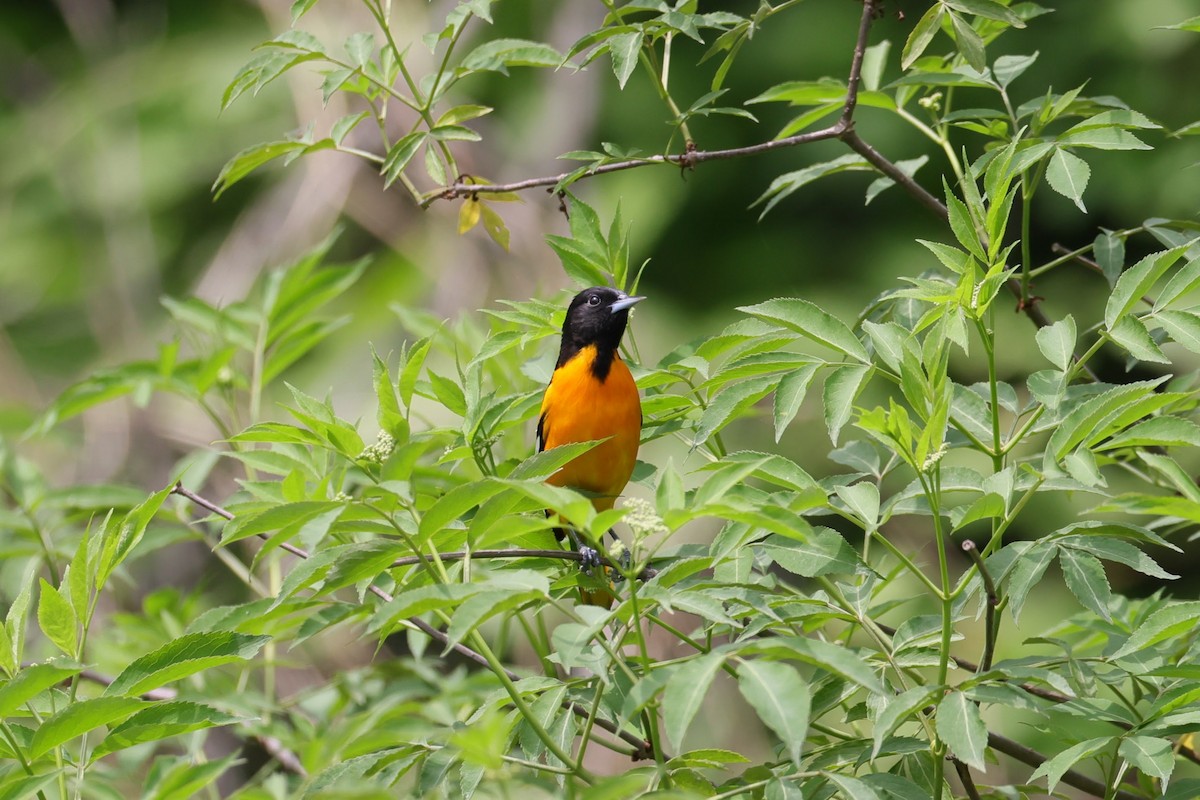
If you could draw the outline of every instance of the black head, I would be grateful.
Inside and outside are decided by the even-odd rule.
[[[607,287],[592,287],[577,294],[568,307],[563,327],[562,342],[558,364],[561,365],[585,347],[595,345],[599,352],[599,360],[604,362],[601,368],[606,373],[613,354],[618,347],[628,322],[629,308],[645,298],[631,297],[615,289]]]

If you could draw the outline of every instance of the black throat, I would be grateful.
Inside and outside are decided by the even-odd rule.
[[[564,333],[557,362],[556,369],[560,368],[579,355],[582,350],[589,346],[594,346],[596,350],[596,355],[590,367],[590,371],[597,380],[604,383],[609,373],[616,354],[617,345],[600,341],[583,343],[575,340],[568,334]]]

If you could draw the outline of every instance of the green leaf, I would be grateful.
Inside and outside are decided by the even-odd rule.
[[[1117,752],[1134,767],[1144,774],[1163,781],[1164,788],[1173,771],[1175,758],[1173,742],[1165,739],[1139,735],[1132,735],[1122,739]]]
[[[983,41],[973,27],[959,16],[951,12],[949,15],[957,44],[960,52],[971,68],[981,73],[985,72],[987,68],[985,50]]]
[[[1191,258],[1184,266],[1174,273],[1155,299],[1153,308],[1155,312],[1168,307],[1177,300],[1190,294],[1200,287],[1200,258]]]
[[[865,364],[870,363],[870,359],[864,346],[846,324],[809,301],[797,298],[777,298],[751,306],[737,307],[741,312],[797,332],[812,340],[838,351]]]
[[[1042,763],[1029,778],[1030,784],[1043,776],[1047,778],[1047,790],[1053,792],[1063,774],[1079,761],[1107,749],[1111,742],[1113,737],[1098,737],[1083,741],[1063,751],[1052,758]]]
[[[1196,16],[1188,19],[1182,22],[1171,25],[1161,26],[1156,26],[1157,29],[1174,30],[1200,32],[1200,16]]]
[[[1132,314],[1127,314],[1117,319],[1116,324],[1107,332],[1113,341],[1117,343],[1135,358],[1141,361],[1167,364],[1171,363],[1159,347],[1141,320]]]
[[[1059,548],[1059,558],[1066,584],[1079,601],[1087,608],[1107,620],[1112,621],[1109,607],[1111,600],[1111,590],[1101,562],[1095,556],[1070,548]]]
[[[1038,52],[1027,56],[1007,55],[998,57],[993,64],[992,73],[999,85],[1003,88],[1007,89],[1011,82],[1022,74],[1037,60]]]
[[[884,706],[875,719],[872,758],[878,756],[884,742],[902,724],[926,707],[936,696],[941,694],[941,688],[929,686],[914,686],[898,695],[886,697]]]
[[[831,440],[836,446],[841,429],[849,420],[853,412],[853,403],[870,373],[871,368],[866,366],[845,365],[831,370],[825,381],[823,395],[826,425]]]
[[[1087,162],[1065,149],[1057,148],[1047,165],[1046,178],[1050,186],[1058,193],[1072,200],[1083,213],[1088,213],[1081,199],[1090,178],[1090,167]]]
[[[11,679],[0,684],[0,719],[8,717],[43,691],[74,676],[83,670],[83,666],[73,661],[59,659],[31,665],[22,669]]]
[[[263,143],[244,149],[231,158],[221,169],[212,187],[215,198],[219,198],[224,192],[258,168],[276,159],[296,154],[308,147],[303,141],[283,140]]]
[[[1054,431],[1047,445],[1047,453],[1056,460],[1060,459],[1082,442],[1094,436],[1102,436],[1106,434],[1102,428],[1128,409],[1138,407],[1164,379],[1134,382],[1109,389],[1090,397],[1071,410]],[[1137,415],[1141,416],[1153,409],[1148,409]]]
[[[805,398],[808,388],[820,365],[814,364],[807,364],[781,378],[775,393],[773,413],[775,442],[779,442],[784,432],[793,420]]]
[[[1099,451],[1125,447],[1148,447],[1191,446],[1200,447],[1200,426],[1190,420],[1172,416],[1159,416],[1144,421],[1116,435],[1111,439],[1094,447]]]
[[[1019,622],[1022,609],[1029,592],[1041,579],[1057,553],[1057,548],[1044,544],[1027,547],[1019,556],[1010,578],[1008,591],[1014,622]]]
[[[396,141],[389,149],[381,168],[381,172],[385,177],[384,189],[390,187],[393,182],[397,180],[417,153],[421,145],[427,141],[427,133],[423,131],[413,131]]]
[[[91,754],[90,760],[94,761],[106,754],[147,742],[156,741],[212,727],[234,724],[243,719],[202,704],[184,701],[172,701],[153,705],[137,712],[112,729]]]
[[[837,787],[842,798],[846,800],[886,800],[871,785],[862,779],[834,772],[822,772],[821,774]]]
[[[941,19],[947,8],[940,2],[932,5],[914,26],[906,42],[902,52],[901,63],[902,70],[907,70],[920,57],[940,28]]]
[[[756,711],[763,723],[778,735],[783,742],[794,764],[799,765],[804,742],[807,731],[811,699],[809,687],[795,668],[785,663],[757,659],[743,661],[737,668],[739,691]]]
[[[851,648],[816,639],[793,636],[780,636],[746,643],[741,648],[741,653],[760,653],[778,658],[790,658],[812,665],[859,685],[873,693],[883,694],[887,691],[873,668]]]
[[[688,728],[707,696],[710,685],[725,661],[725,654],[717,651],[712,651],[704,655],[692,659],[674,668],[666,684],[662,701],[665,731],[669,740],[677,750],[681,749]]]
[[[369,32],[356,32],[348,37],[343,45],[351,63],[360,68],[366,66],[373,56],[375,47],[374,36]]]
[[[103,725],[109,725],[128,717],[146,705],[145,701],[130,697],[102,696],[72,703],[43,723],[34,734],[29,747],[29,758],[36,758],[55,747]]]
[[[1098,234],[1093,243],[1093,253],[1097,262],[1100,266],[1106,279],[1112,288],[1124,269],[1125,246],[1124,239],[1109,232]]]
[[[1060,370],[1066,371],[1072,362],[1077,336],[1076,326],[1072,315],[1068,314],[1063,318],[1051,325],[1039,329],[1035,336],[1037,344],[1043,355]]]
[[[614,73],[617,79],[619,87],[623,90],[627,82],[637,65],[643,40],[643,34],[640,30],[636,30],[612,36],[608,45]]]
[[[242,662],[254,656],[272,637],[263,635],[255,636],[238,633],[217,631],[182,635],[154,651],[135,660],[126,667],[105,690],[105,696],[137,695],[204,670],[227,664]]]
[[[774,179],[762,195],[751,204],[751,208],[765,202],[760,219],[773,209],[778,203],[802,187],[827,175],[845,171],[874,171],[862,156],[854,155],[844,155],[830,161],[808,166],[801,169],[783,174]]]
[[[269,534],[279,531],[282,538],[289,538],[312,525],[317,525],[322,532],[327,532],[330,526],[345,512],[347,507],[345,503],[330,501],[303,501],[273,506],[258,514],[244,514],[227,523],[222,533],[222,544],[226,546],[234,542],[250,537]]]
[[[1186,311],[1160,311],[1151,318],[1158,322],[1170,337],[1174,341],[1193,353],[1200,353],[1200,315],[1194,312]]]
[[[461,69],[495,71],[507,75],[507,68],[512,66],[531,67],[558,67],[564,62],[564,56],[548,44],[524,39],[501,38],[485,41],[465,57],[461,65]]]
[[[813,527],[802,539],[785,533],[768,536],[762,543],[761,548],[764,555],[776,564],[793,574],[811,578],[831,573],[853,574],[862,564],[861,559],[840,534],[831,529],[823,527]]]
[[[43,579],[39,579],[40,587],[37,614],[39,626],[48,639],[67,656],[75,657],[78,646],[78,621],[74,610],[67,599],[62,596],[53,586]]]
[[[977,705],[961,691],[951,691],[938,704],[936,714],[936,727],[939,736],[959,759],[977,770],[984,770],[986,767],[984,755],[987,744],[988,734]]]
[[[780,382],[779,375],[765,375],[746,381],[736,382],[722,390],[712,399],[702,415],[695,434],[696,443],[707,441],[714,433],[720,430],[735,416],[763,398]]]
[[[1001,22],[1016,28],[1025,28],[1025,22],[1011,9],[1004,4],[995,0],[940,0],[944,5],[961,12],[970,14]]]
[[[1200,616],[1200,601],[1175,602],[1156,611],[1138,625],[1131,635],[1117,651],[1107,657],[1113,660],[1122,659],[1158,644],[1189,632],[1194,629],[1197,617]]]

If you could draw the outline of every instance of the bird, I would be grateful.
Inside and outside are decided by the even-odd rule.
[[[642,423],[640,397],[632,374],[618,351],[628,323],[629,309],[646,298],[630,295],[613,288],[597,286],[580,291],[569,303],[564,321],[558,359],[543,398],[537,425],[538,452],[565,444],[598,440],[605,441],[567,463],[546,480],[552,485],[575,489],[590,494],[595,511],[610,510],[630,479],[638,453]],[[579,552],[585,573],[601,563],[596,549],[581,540],[575,530],[558,528],[554,532],[560,541],[569,537]],[[580,590],[585,604],[611,606],[612,597],[607,592]]]

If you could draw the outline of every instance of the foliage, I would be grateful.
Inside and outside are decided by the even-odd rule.
[[[867,43],[877,4],[866,2],[849,80],[787,81],[750,100],[798,109],[771,142],[843,141],[854,153],[777,176],[760,198],[766,214],[811,182],[853,169],[875,171],[866,200],[895,185],[946,222],[921,274],[901,277],[850,324],[805,298],[776,297],[737,308],[740,319],[638,368],[647,442],[675,441],[680,462],[641,463],[634,479],[654,497],[598,514],[584,495],[543,481],[589,444],[531,454],[528,433],[549,373],[564,299],[512,301],[450,324],[412,307],[396,311],[410,338],[400,353],[373,354],[374,424],[343,419],[330,401],[290,384],[282,421],[263,410],[263,395],[342,322],[329,308],[368,266],[325,264],[333,239],[291,265],[264,275],[243,303],[167,302],[180,334],[155,360],[122,365],[67,389],[40,419],[44,432],[113,397],[173,394],[203,409],[225,437],[222,459],[240,466],[239,490],[225,506],[199,494],[215,463],[199,453],[148,498],[110,486],[49,490],[32,463],[4,449],[5,538],[27,567],[0,630],[0,752],[12,761],[0,777],[5,796],[115,794],[136,774],[151,797],[189,796],[235,763],[197,758],[199,731],[228,726],[272,755],[279,770],[247,781],[238,797],[486,793],[601,796],[914,798],[935,796],[1028,797],[1067,784],[1099,797],[1189,797],[1196,791],[1189,732],[1196,728],[1195,603],[1115,591],[1105,562],[1168,582],[1170,561],[1200,519],[1200,492],[1191,476],[1200,436],[1189,353],[1200,353],[1200,251],[1193,222],[1150,219],[1041,264],[1033,260],[1029,228],[1047,187],[1083,208],[1094,151],[1144,150],[1160,126],[1112,96],[1018,86],[1037,55],[988,57],[996,38],[1036,23],[1041,7],[984,0],[941,0],[915,21],[903,47]],[[348,92],[365,105],[320,137],[277,140],[237,154],[217,179],[218,194],[267,162],[331,148],[370,160],[421,204],[463,198],[459,227],[508,240],[494,202],[539,185],[564,193],[571,235],[547,238],[572,282],[637,287],[626,221],[618,208],[610,221],[566,189],[609,171],[752,155],[760,145],[716,154],[696,149],[688,122],[712,113],[755,119],[742,107],[717,106],[727,73],[752,36],[795,3],[765,4],[751,17],[655,3],[610,6],[602,25],[565,50],[526,40],[488,39],[460,53],[468,25],[491,22],[492,2],[462,2],[424,43],[440,57],[430,76],[411,74],[385,0],[363,0],[379,29],[349,36],[339,53],[296,27],[272,39],[230,83],[224,105],[303,64],[319,64],[325,97]],[[483,72],[582,66],[607,57],[622,88],[643,68],[663,102],[673,132],[656,157],[617,145],[573,155],[584,167],[517,186],[460,179],[454,144],[480,138],[467,124],[493,109],[457,99],[461,80]],[[152,595],[143,604],[141,642],[107,641],[100,600],[134,578],[138,561],[196,538],[210,545],[246,594],[187,615],[188,601]],[[838,474],[822,476],[782,453],[727,447],[732,425],[767,408],[776,444],[803,411],[822,414]],[[577,589],[606,579],[580,573],[550,531],[564,520],[598,543],[619,523],[631,556],[612,609],[577,604]],[[362,639],[381,652],[281,702],[278,671],[317,641]],[[1082,259],[1109,285],[1101,314],[1081,303],[1056,322],[1043,315],[1033,280]],[[857,107],[876,108],[920,132],[931,151],[907,162],[888,162],[852,123]],[[1009,292],[1033,323],[1026,332],[1046,360],[1005,381],[996,368]],[[703,40],[711,90],[682,111],[670,88],[672,45]],[[766,754],[734,731],[713,747],[713,696],[725,686],[773,738]],[[1079,607],[1018,642],[1006,623],[1029,625],[1030,594],[1059,575]],[[1076,519],[1020,541],[1011,529],[1059,495],[1075,505]],[[346,146],[348,133],[370,120],[383,136],[383,155]],[[1119,352],[1139,379],[1103,380],[1099,354]],[[623,771],[595,768],[599,750],[633,758]],[[410,130],[393,137],[388,109],[412,110]],[[676,533],[708,522],[716,534],[701,544]],[[937,162],[937,197],[916,182]],[[1127,241],[1151,252],[1127,267]],[[298,24],[316,0],[298,0],[291,11]]]

